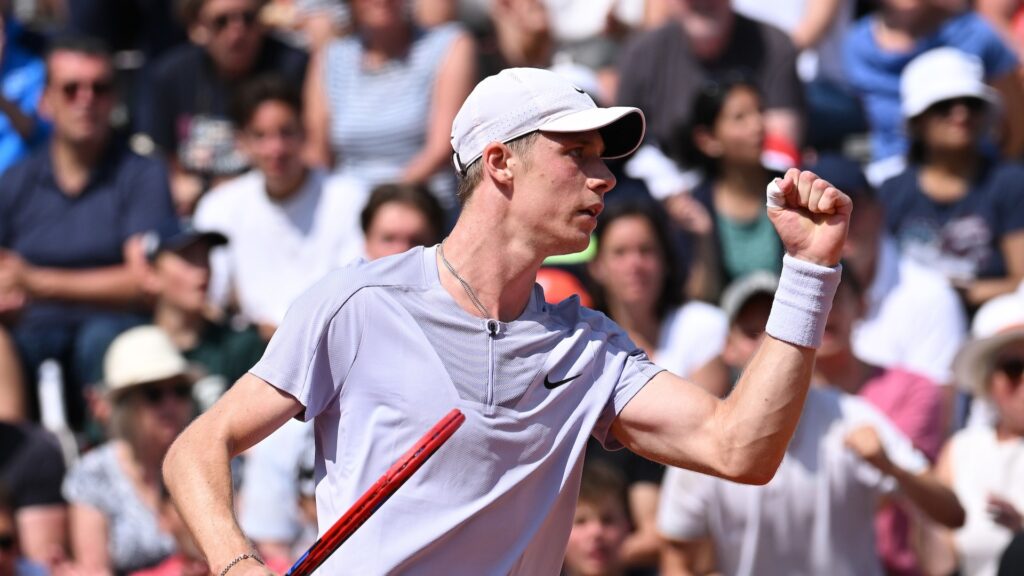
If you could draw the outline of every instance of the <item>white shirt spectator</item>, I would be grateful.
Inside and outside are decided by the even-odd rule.
[[[707,303],[691,301],[678,308],[671,310],[663,321],[659,337],[659,345],[652,358],[661,367],[683,377],[688,377],[722,352],[728,331],[728,321],[723,311]]]
[[[780,468],[772,481],[763,487],[738,484],[681,469],[669,468],[663,482],[658,521],[660,531],[668,538],[681,541],[712,538],[719,572],[736,576],[763,575],[811,576],[820,574],[870,576],[884,573],[875,548],[874,518],[880,496],[893,491],[897,484],[843,446],[847,432],[868,423],[876,428],[891,461],[914,474],[926,470],[928,461],[883,415],[862,399],[830,389],[810,388],[803,414]]]
[[[938,384],[952,383],[952,360],[967,336],[967,319],[960,299],[944,277],[906,258],[901,258],[894,241],[888,237],[883,240],[873,283],[865,292],[866,312],[855,328],[852,336],[854,352],[862,361],[884,368],[900,368],[926,376]]]
[[[293,300],[329,271],[363,255],[363,237],[359,222],[360,213],[368,197],[367,189],[359,181],[343,176],[329,176],[322,170],[311,170],[301,190],[294,196],[282,202],[271,199],[266,192],[262,173],[252,171],[215,188],[200,201],[195,214],[194,226],[200,230],[216,230],[228,237],[229,243],[211,254],[212,274],[210,296],[214,304],[225,304],[233,291],[236,296],[242,315],[255,323],[278,325]]]

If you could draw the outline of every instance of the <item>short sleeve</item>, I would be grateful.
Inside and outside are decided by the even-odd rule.
[[[145,158],[132,155],[128,162],[132,163],[130,173],[125,175],[125,181],[120,183],[126,204],[123,234],[125,238],[135,234],[158,229],[175,216],[169,184],[169,176],[162,161],[152,158]]]
[[[21,428],[18,434],[24,434],[23,447],[16,449],[15,456],[11,459],[12,467],[3,471],[2,479],[10,488],[14,508],[34,506],[57,505],[65,503],[61,491],[61,485],[66,471],[62,453],[56,441],[49,433],[37,428]],[[5,436],[4,440],[11,440]]]
[[[231,256],[231,242],[233,242],[230,224],[230,206],[224,200],[228,191],[215,188],[202,197],[197,205],[192,223],[196,230],[203,231],[216,231],[225,235],[229,241],[228,245],[214,247],[210,252],[209,260],[211,273],[209,282],[208,295],[210,302],[219,307],[227,307],[232,289],[232,280],[234,275]]]
[[[324,409],[340,390],[356,357],[365,319],[365,290],[354,289],[345,276],[352,276],[356,271],[353,265],[331,273],[298,298],[291,306],[270,342],[262,358],[250,372],[299,400],[305,408],[304,420],[311,420]]]
[[[671,540],[684,541],[705,538],[710,535],[709,514],[709,506],[713,483],[717,481],[715,478],[680,468],[668,467],[662,483],[657,516],[658,529],[663,536]]]
[[[593,434],[606,449],[613,450],[624,447],[610,432],[612,423],[625,406],[652,378],[663,370],[652,362],[644,351],[637,347],[617,324],[601,314],[599,330],[606,334],[607,344],[604,349],[603,369],[606,374],[611,373],[616,376],[612,392],[595,426]]]

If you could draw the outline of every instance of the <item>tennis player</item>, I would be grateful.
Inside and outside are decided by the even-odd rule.
[[[609,447],[625,447],[655,461],[760,485],[773,477],[800,416],[814,359],[840,275],[838,264],[852,206],[848,197],[810,172],[789,171],[766,208],[787,250],[765,341],[732,395],[722,401],[653,364],[611,320],[570,300],[547,305],[534,278],[545,257],[583,250],[615,180],[603,161],[635,151],[645,132],[644,114],[636,108],[598,108],[584,92],[549,71],[511,68],[482,81],[469,96],[453,122],[452,141],[464,207],[453,232],[442,244],[336,270],[293,304],[262,360],[180,436],[165,461],[165,477],[175,501],[216,575],[267,574],[233,519],[228,461],[292,418],[314,420],[317,440],[317,510],[323,531],[421,435],[454,406],[466,413],[465,425],[322,567],[320,574],[557,575],[571,528],[587,438],[592,434]]]

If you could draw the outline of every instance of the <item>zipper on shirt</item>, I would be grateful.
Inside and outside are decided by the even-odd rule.
[[[486,404],[489,408],[494,406],[494,379],[495,365],[494,350],[495,340],[500,331],[500,325],[498,321],[494,319],[489,319],[485,322],[488,335],[488,371],[486,391]]]

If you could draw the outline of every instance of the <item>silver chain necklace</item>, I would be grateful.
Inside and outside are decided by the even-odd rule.
[[[489,314],[470,285],[456,271],[452,265],[445,256],[444,251],[444,246],[445,238],[438,247],[438,252],[443,263],[447,269],[460,284],[475,306],[479,310],[486,320],[492,320]]]

